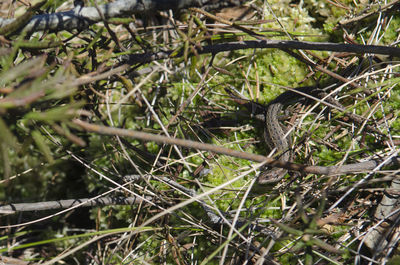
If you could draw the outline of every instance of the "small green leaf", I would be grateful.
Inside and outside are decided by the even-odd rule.
[[[75,116],[76,116],[76,114],[74,110],[78,109],[84,105],[84,102],[76,102],[74,103],[66,104],[66,105],[59,107],[55,107],[45,112],[31,112],[26,115],[25,116],[26,119],[29,119],[51,123],[57,121],[69,120]]]
[[[275,225],[282,229],[284,231],[290,234],[294,235],[299,236],[303,235],[303,232],[299,230],[293,228],[289,226],[282,223],[280,223],[272,219],[271,220],[274,224]]]
[[[0,141],[14,148],[18,148],[16,139],[9,129],[5,122],[0,117]]]
[[[45,56],[40,56],[33,59],[29,60],[14,67],[8,70],[3,72],[0,76],[0,86],[3,86],[8,83],[13,81],[18,78],[26,76],[33,69],[42,68],[45,61]]]
[[[46,158],[49,163],[53,163],[54,161],[53,157],[52,156],[51,151],[49,147],[45,142],[45,138],[41,135],[41,133],[35,130],[36,131],[32,131],[32,137],[34,140],[37,146],[42,153]]]
[[[32,40],[30,41],[19,41],[14,45],[18,45],[18,47],[28,49],[32,49],[36,50],[52,48],[58,47],[64,44],[63,43],[62,41],[45,41],[41,40],[41,41],[36,40]]]

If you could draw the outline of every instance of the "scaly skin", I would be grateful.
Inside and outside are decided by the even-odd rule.
[[[292,161],[290,152],[289,150],[290,146],[290,142],[289,137],[284,137],[286,133],[281,126],[278,119],[279,115],[283,108],[283,103],[275,100],[267,105],[265,115],[264,140],[266,144],[271,151],[276,148],[276,154],[278,154],[277,159],[285,161]],[[259,184],[264,184],[276,182],[282,179],[286,175],[288,171],[285,169],[277,168],[261,172],[258,181]]]
[[[277,159],[290,162],[293,160],[292,154],[290,149],[291,145],[290,136],[284,137],[286,131],[280,124],[278,118],[281,112],[286,106],[294,103],[307,97],[293,91],[286,91],[269,103],[265,108],[265,113],[263,118],[256,114],[255,118],[264,121],[264,141],[271,151],[276,148]],[[317,89],[314,87],[301,87],[294,90],[319,98],[325,98],[325,103],[326,102],[342,111],[346,110],[338,101],[331,97],[326,97],[327,95],[324,90]],[[277,168],[261,172],[257,182],[260,184],[265,184],[278,182],[289,172],[285,169]],[[358,124],[364,124],[365,119],[352,113],[344,112],[345,115]],[[380,131],[369,125],[365,125],[366,128],[372,132],[382,135]],[[358,169],[353,167],[352,167],[352,169]]]
[[[281,112],[286,105],[291,104],[302,98],[302,96],[292,91],[287,91],[277,97],[266,106],[264,122],[264,140],[266,144],[271,151],[276,148],[277,159],[289,162],[292,162],[292,156],[290,148],[291,143],[290,136],[284,137],[286,132],[279,123],[279,116]],[[263,171],[260,175],[258,181],[259,184],[263,184],[274,183],[281,180],[288,172],[286,169],[274,168],[274,169]],[[303,87],[296,90],[307,93],[315,87]]]

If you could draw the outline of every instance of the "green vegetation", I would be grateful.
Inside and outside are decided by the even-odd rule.
[[[339,88],[343,83],[278,49],[245,49],[213,54],[199,54],[202,46],[233,41],[254,40],[254,35],[241,31],[239,25],[270,39],[322,42],[348,42],[392,45],[398,38],[399,15],[389,8],[378,17],[378,5],[362,1],[342,1],[336,4],[324,1],[269,1],[270,7],[257,0],[237,8],[209,11],[219,17],[226,16],[237,23],[230,26],[194,11],[182,10],[177,13],[162,12],[111,19],[106,23],[98,23],[83,31],[37,32],[20,31],[34,14],[73,9],[73,1],[47,1],[28,7],[10,0],[0,4],[2,11],[15,9],[16,23],[0,30],[0,198],[2,204],[39,202],[97,197],[138,197],[146,199],[131,205],[101,205],[64,210],[58,209],[11,213],[2,212],[0,250],[6,256],[34,262],[62,259],[64,263],[113,264],[204,264],[253,263],[263,258],[283,264],[351,264],[358,253],[361,240],[353,232],[365,233],[373,224],[374,208],[383,196],[382,188],[390,186],[390,180],[382,183],[370,181],[392,176],[399,168],[387,167],[369,176],[370,170],[334,176],[290,172],[281,182],[262,186],[254,180],[262,170],[256,162],[210,152],[85,131],[76,123],[77,119],[95,124],[163,135],[226,147],[233,150],[262,155],[270,154],[263,139],[263,123],[251,118],[251,114],[230,92],[245,101],[266,104],[288,89],[303,86],[326,86],[333,83]],[[390,56],[370,56],[364,62],[361,55],[315,51],[302,53],[295,51],[298,56],[307,56],[323,68],[338,74],[350,69],[352,74],[342,74],[346,78],[359,77],[355,87],[344,85],[333,95],[345,110],[311,102],[294,102],[281,114],[282,126],[294,129],[291,138],[296,164],[330,166],[355,163],[393,154],[400,134],[400,93],[397,75],[388,75],[399,68]],[[172,51],[171,56],[148,63],[126,62],[127,55]],[[230,181],[228,185],[169,212],[167,210]],[[364,12],[372,14],[341,27],[338,23]],[[347,191],[365,178],[365,182],[331,209]],[[347,112],[364,117],[364,125],[348,117]],[[217,223],[212,220],[212,214],[223,218]],[[223,219],[237,223],[233,226],[225,224]],[[376,127],[380,134],[364,126]],[[142,175],[136,180],[128,179],[134,175]]]

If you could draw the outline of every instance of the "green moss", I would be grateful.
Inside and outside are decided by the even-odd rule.
[[[319,146],[319,151],[317,155],[322,161],[320,162],[327,162],[328,164],[331,162],[335,162],[341,159],[343,155],[333,150],[328,149],[326,146],[322,145]]]
[[[331,22],[327,22],[323,24],[323,28],[326,33],[332,34],[334,33],[334,29],[336,25],[336,23]]]
[[[400,17],[398,17],[394,16],[391,20],[390,23],[389,27],[388,27],[383,35],[382,42],[383,45],[388,45],[393,43],[393,41],[397,39],[398,35],[398,30],[400,27]]]

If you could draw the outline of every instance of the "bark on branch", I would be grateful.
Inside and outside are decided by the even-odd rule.
[[[347,44],[339,43],[317,42],[298,41],[276,40],[252,40],[250,41],[246,41],[230,42],[212,45],[203,46],[199,48],[193,47],[198,54],[215,53],[238,50],[242,49],[261,48],[295,49],[328,51],[337,52],[346,52],[360,54],[367,54],[365,53],[388,55],[400,57],[400,48],[387,46],[373,45]],[[134,54],[122,58],[123,63],[133,64],[138,63],[148,63],[157,60],[170,58],[181,57],[181,52],[173,56],[172,57],[173,51],[171,50],[157,52]]]
[[[400,157],[395,157],[386,161],[385,158],[373,160],[357,163],[338,166],[315,166],[305,165],[283,161],[277,160],[260,155],[243,152],[230,149],[225,147],[182,139],[174,138],[137,131],[97,125],[89,123],[77,119],[72,122],[89,132],[94,132],[99,134],[116,136],[127,137],[148,141],[152,141],[160,143],[174,145],[206,151],[210,151],[216,153],[262,163],[263,161],[267,166],[282,168],[294,171],[315,174],[327,175],[329,176],[334,175],[351,174],[364,172],[368,172],[373,169],[389,165],[394,165],[398,166],[400,163]]]
[[[93,200],[88,198],[76,199],[63,200],[42,202],[32,203],[12,203],[5,205],[0,206],[0,214],[12,214],[17,212],[26,211],[38,211],[59,209],[63,209],[72,207],[78,204],[84,203],[81,207],[105,206],[108,205],[129,205],[138,204],[144,202],[141,198],[135,197],[104,197]],[[148,200],[152,200],[153,198],[149,196]]]
[[[241,0],[218,1],[214,0],[119,0],[104,5],[100,5],[98,10],[94,7],[77,7],[72,10],[50,14],[43,14],[35,16],[27,23],[23,30],[30,32],[34,32],[46,30],[55,31],[80,29],[80,30],[84,29],[93,24],[103,20],[99,12],[100,11],[104,18],[125,17],[134,14],[142,14],[156,11],[175,10],[191,7],[202,7],[208,9],[218,8],[235,5],[238,5],[245,1]],[[1,28],[11,23],[16,19],[0,19],[0,28]]]

